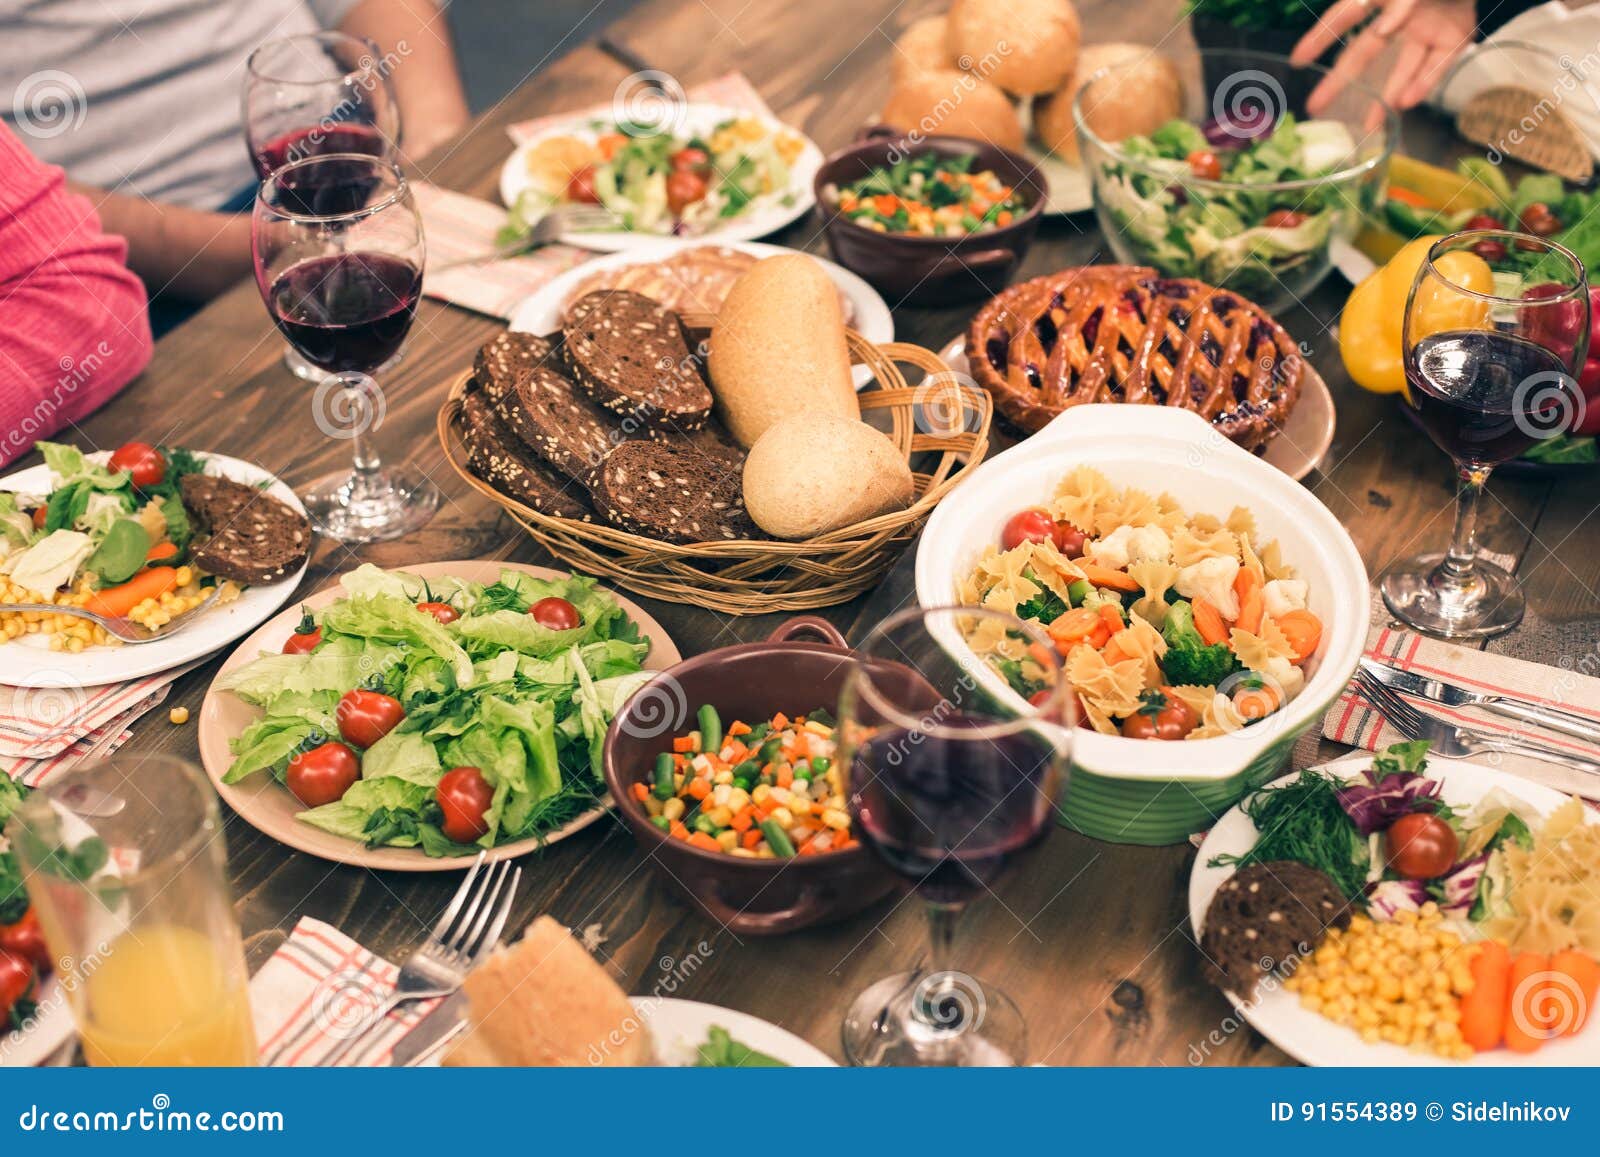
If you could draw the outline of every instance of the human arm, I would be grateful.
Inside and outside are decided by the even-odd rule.
[[[368,38],[378,45],[381,57],[389,62],[389,74],[401,115],[403,152],[410,160],[419,160],[441,144],[459,135],[470,116],[457,66],[450,31],[442,8],[430,0],[359,0],[339,23],[341,32]]]
[[[106,231],[127,239],[127,264],[138,274],[151,294],[170,294],[186,300],[203,301],[214,297],[252,272],[249,215],[213,212],[72,184],[71,190],[91,200]]]

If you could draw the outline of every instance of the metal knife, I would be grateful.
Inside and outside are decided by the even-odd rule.
[[[457,990],[438,1004],[408,1033],[393,1047],[390,1064],[394,1067],[415,1067],[431,1059],[467,1027],[467,998],[461,990]]]
[[[1401,669],[1364,658],[1360,664],[1371,676],[1392,689],[1421,697],[1433,702],[1452,707],[1473,706],[1512,719],[1557,731],[1596,744],[1600,744],[1600,723],[1560,709],[1529,703],[1506,695],[1477,692],[1436,678]]]

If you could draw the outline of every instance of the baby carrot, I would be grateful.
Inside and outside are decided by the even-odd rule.
[[[1241,567],[1233,585],[1240,607],[1239,615],[1234,624],[1236,628],[1255,634],[1260,632],[1263,615],[1263,590],[1260,576],[1250,567]]]
[[[1125,572],[1083,560],[1077,560],[1077,564],[1083,573],[1085,579],[1092,585],[1132,593],[1140,591],[1139,583]]]
[[[1563,1023],[1556,1026],[1571,1036],[1583,1028],[1600,993],[1600,963],[1583,951],[1574,948],[1552,954],[1550,964],[1552,972],[1566,979],[1553,978],[1555,984],[1570,990],[1559,994],[1564,1003],[1570,1001],[1574,1011],[1571,1016],[1561,1016]]]
[[[84,605],[86,610],[109,617],[123,617],[145,599],[157,599],[177,587],[176,571],[169,567],[157,567],[141,571],[125,583],[94,592]]]
[[[1507,982],[1507,1011],[1504,1024],[1505,1045],[1510,1050],[1520,1053],[1534,1053],[1552,1034],[1545,990],[1550,984],[1550,961],[1548,956],[1525,951],[1512,959]]]
[[[1206,644],[1211,645],[1228,642],[1229,633],[1220,610],[1204,598],[1196,597],[1191,600],[1191,606],[1195,628]]]
[[[177,546],[168,540],[154,544],[150,547],[145,557],[147,563],[160,561],[174,557],[179,553]]]
[[[1478,1052],[1495,1049],[1503,1040],[1510,965],[1509,953],[1504,941],[1489,940],[1481,943],[1473,952],[1469,966],[1474,985],[1461,999],[1461,1033],[1466,1042]]]

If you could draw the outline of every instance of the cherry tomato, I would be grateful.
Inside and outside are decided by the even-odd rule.
[[[287,767],[286,784],[293,795],[309,808],[338,801],[360,776],[359,760],[355,752],[343,743],[330,741],[290,758]]]
[[[398,725],[404,717],[403,707],[397,699],[378,691],[365,689],[355,689],[343,694],[336,707],[335,716],[341,736],[348,742],[362,748],[370,748]]]
[[[1454,865],[1459,849],[1459,839],[1450,825],[1434,814],[1418,812],[1403,816],[1392,824],[1385,834],[1385,848],[1389,866],[1403,876],[1413,879],[1430,879],[1444,874]]]
[[[1497,264],[1506,260],[1510,252],[1502,241],[1490,238],[1486,238],[1476,242],[1470,246],[1470,250],[1485,261],[1491,264]]]
[[[1566,301],[1544,304],[1570,291],[1558,282],[1544,282],[1529,287],[1521,294],[1524,300],[1538,304],[1525,310],[1526,316],[1523,320],[1529,339],[1548,348],[1564,359],[1575,346],[1591,313],[1591,302],[1570,299]]]
[[[1056,527],[1048,512],[1039,508],[1029,508],[1014,515],[1008,520],[1002,531],[1001,541],[1002,549],[1009,550],[1025,542],[1055,541]]]
[[[0,950],[0,1029],[8,1027],[13,1008],[20,1001],[28,998],[34,989],[34,966],[21,956]]]
[[[30,907],[21,919],[14,924],[0,926],[0,951],[10,952],[29,961],[40,975],[49,971],[52,966],[50,954],[45,944],[36,912]]]
[[[321,642],[321,630],[314,620],[308,608],[303,610],[302,619],[282,646],[282,654],[305,654],[315,649]]]
[[[667,204],[670,212],[675,216],[680,216],[688,206],[697,202],[704,198],[708,189],[708,183],[705,177],[695,171],[679,170],[668,175],[666,186]]]
[[[48,507],[45,505],[40,505],[33,510],[31,518],[34,529],[39,530],[43,529],[47,520],[48,514]]]
[[[431,615],[442,624],[448,624],[460,618],[459,612],[452,606],[447,603],[432,601],[416,603],[417,609]]]
[[[1591,436],[1600,435],[1600,357],[1587,359],[1577,380],[1583,396],[1569,432],[1581,436]]]
[[[1294,228],[1303,223],[1306,218],[1304,214],[1297,211],[1279,208],[1272,211],[1263,219],[1264,226],[1270,228]]]
[[[127,442],[112,453],[108,466],[114,471],[128,470],[135,487],[146,488],[158,484],[164,479],[167,468],[167,461],[153,445],[141,442]]]
[[[1222,168],[1220,160],[1215,153],[1209,150],[1195,150],[1186,156],[1186,161],[1192,173],[1197,177],[1209,180],[1216,180],[1221,178]]]
[[[679,150],[671,155],[670,164],[673,171],[699,171],[705,169],[709,162],[709,156],[704,150],[690,146]]]
[[[1538,237],[1548,237],[1562,230],[1562,223],[1553,213],[1546,203],[1536,202],[1527,206],[1520,215],[1518,225],[1525,232]]]
[[[1501,221],[1495,217],[1486,213],[1479,213],[1469,218],[1462,227],[1464,231],[1489,230],[1498,230],[1503,228]]]
[[[1067,558],[1081,557],[1087,537],[1085,533],[1066,521],[1059,521],[1054,524],[1053,539],[1058,550]]]
[[[443,816],[441,827],[447,837],[459,843],[471,843],[488,831],[488,825],[484,817],[492,801],[493,791],[477,767],[458,767],[446,772],[438,782],[435,795]]]
[[[539,600],[531,606],[528,613],[541,625],[553,630],[568,630],[577,628],[582,621],[575,606],[567,600],[557,597],[547,597]]]
[[[597,204],[600,200],[594,184],[594,165],[588,165],[572,173],[567,184],[564,195],[567,201],[584,203]]]
[[[1122,722],[1122,733],[1125,737],[1137,739],[1180,740],[1198,724],[1195,715],[1188,705],[1178,698],[1157,692],[1148,692],[1143,698],[1141,708]]]

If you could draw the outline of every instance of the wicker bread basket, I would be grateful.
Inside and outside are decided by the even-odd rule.
[[[906,342],[875,346],[851,329],[847,333],[853,364],[866,366],[876,380],[859,394],[863,417],[888,435],[912,465],[916,496],[911,506],[803,541],[758,540],[671,544],[595,522],[549,516],[498,491],[468,470],[461,434],[461,403],[471,381],[470,371],[455,379],[438,417],[438,430],[445,457],[467,484],[500,506],[540,544],[562,561],[639,595],[698,606],[734,615],[807,610],[842,603],[875,586],[917,534],[939,501],[987,452],[992,409],[988,394],[952,372],[936,354]],[[909,385],[900,364],[919,368],[925,375],[916,386]]]

